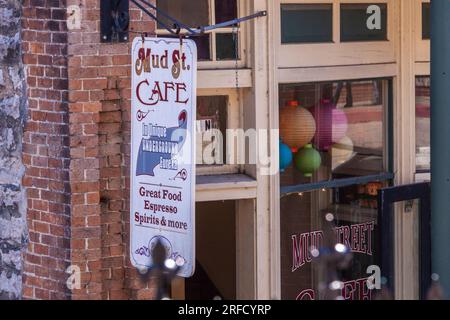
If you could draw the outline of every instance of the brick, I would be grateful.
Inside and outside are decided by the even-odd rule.
[[[84,90],[88,90],[103,89],[107,87],[107,79],[105,78],[97,78],[95,79],[86,79],[82,81]]]
[[[82,9],[83,21],[82,30],[66,32],[66,5],[79,4],[72,0],[66,3],[58,0],[25,0],[23,6],[23,31],[23,61],[28,65],[29,120],[26,126],[23,142],[23,163],[27,166],[23,183],[30,187],[27,193],[29,206],[28,211],[30,250],[25,259],[24,298],[51,299],[108,299],[151,298],[155,294],[154,285],[150,284],[150,289],[130,291],[133,285],[126,277],[136,277],[136,273],[126,271],[130,265],[125,244],[127,234],[129,213],[122,211],[129,209],[128,198],[129,178],[124,173],[129,169],[130,109],[131,68],[130,43],[116,44],[99,44],[99,2],[86,2]],[[82,270],[91,270],[83,276],[83,282],[91,281],[88,287],[70,293],[64,285],[68,275],[63,272],[69,263],[77,263]],[[155,23],[142,15],[141,11],[131,6],[130,12],[132,19],[131,28],[137,31],[144,30],[148,31],[155,27]],[[135,288],[145,288],[144,283]],[[70,247],[75,253],[71,258]],[[110,200],[101,202],[101,197]],[[37,256],[36,250],[43,256]]]

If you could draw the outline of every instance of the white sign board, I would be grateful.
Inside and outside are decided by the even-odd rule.
[[[180,268],[178,275],[184,277],[193,276],[195,265],[195,147],[197,49],[193,40],[185,40],[161,38],[145,38],[144,44],[140,36],[132,42],[132,61],[131,162],[130,249],[131,263],[138,268],[152,267],[152,251],[158,240],[165,246],[167,259],[173,259]]]

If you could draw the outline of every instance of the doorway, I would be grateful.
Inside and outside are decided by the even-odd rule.
[[[378,201],[380,233],[381,257],[381,272],[386,281],[386,286],[396,297],[400,294],[405,295],[397,287],[401,285],[408,296],[401,298],[416,299],[424,299],[431,284],[431,190],[429,182],[409,185],[380,189]]]
[[[215,299],[232,300],[236,300],[236,225],[235,221],[236,215],[236,201],[218,201],[216,202],[204,202],[196,204],[196,270],[194,276],[186,280],[185,285],[185,296],[186,300],[210,300]]]

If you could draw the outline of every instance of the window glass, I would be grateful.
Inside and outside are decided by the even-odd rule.
[[[387,4],[341,4],[341,42],[360,41],[374,41],[387,40]],[[369,6],[374,6],[374,10],[380,10],[378,11],[368,11]],[[379,25],[377,25],[377,15],[379,12]]]
[[[216,60],[232,60],[236,59],[236,46],[238,46],[239,41],[238,36],[231,33],[217,33],[216,36]]]
[[[422,38],[425,39],[430,39],[430,29],[431,25],[430,18],[430,3],[423,3],[422,6]]]
[[[196,125],[197,137],[197,155],[196,157],[198,165],[221,165],[225,163],[225,158],[226,154],[225,150],[226,142],[227,116],[228,96],[199,96],[197,99],[197,121]]]
[[[220,23],[232,20],[236,18],[237,18],[237,1],[235,0],[215,0],[215,15],[216,19],[215,23]]]
[[[287,84],[280,85],[280,169],[281,197],[280,201],[281,267],[281,287],[282,299],[295,300],[324,299],[371,300],[376,292],[367,289],[366,280],[370,275],[365,272],[370,265],[379,265],[377,196],[380,189],[386,186],[385,182],[376,180],[342,187],[317,187],[326,182],[376,175],[386,171],[385,162],[386,137],[385,133],[386,92],[382,89],[387,87],[386,80],[340,81],[323,83]],[[293,186],[305,186],[305,192],[285,192],[284,190]],[[347,252],[335,260],[333,254],[337,249]],[[314,258],[318,249],[322,253],[318,260]],[[308,191],[308,185],[313,191]]]
[[[286,300],[334,300],[338,297],[348,300],[372,300],[377,292],[368,290],[366,282],[370,274],[365,273],[368,267],[374,265],[379,265],[378,247],[377,196],[378,190],[384,185],[375,182],[366,185],[331,189],[287,195],[281,199],[280,215],[281,231],[281,299]],[[343,245],[348,252],[338,259],[333,260],[332,254],[338,244]],[[315,250],[322,250],[322,255],[319,259],[315,259]],[[337,280],[337,288],[330,288],[334,285]]]
[[[210,49],[210,43],[211,35],[205,35],[201,36],[193,37],[192,38],[195,42],[197,46],[197,53],[198,57],[197,57],[199,61],[204,61],[211,60]]]
[[[307,145],[320,154],[321,164],[315,171],[304,174],[292,163],[284,169],[282,176],[282,185],[293,185],[344,178],[378,174],[385,171],[383,159],[384,143],[384,109],[382,80],[370,80],[366,81],[343,81],[324,83],[296,84],[280,85],[280,136],[283,144],[287,145],[295,155]]]
[[[190,27],[194,28],[216,24],[232,20],[238,17],[238,4],[237,0],[194,0],[190,1],[182,0],[157,0],[156,4],[159,9],[170,16]],[[232,60],[236,59],[235,40],[238,44],[239,37],[234,38],[231,32],[233,28],[237,29],[236,25],[228,27],[229,33],[225,33],[214,30],[211,33],[200,36],[192,37],[197,45],[199,61],[211,61]],[[158,29],[164,29],[163,24],[173,28],[173,22],[166,18],[160,14],[158,18],[162,21],[158,23]],[[168,38],[174,35],[165,34]],[[214,52],[216,57],[214,60]]]
[[[281,7],[281,35],[282,43],[303,43],[326,42],[332,42],[332,4],[283,4]]]
[[[430,171],[430,156],[431,158],[430,139],[431,132],[430,123],[430,76],[416,77],[416,167],[417,171]]]
[[[205,26],[209,24],[209,0],[197,0],[193,1],[179,0],[157,0],[156,3],[157,8],[174,18],[190,27],[194,27]],[[165,24],[170,27],[174,26],[172,22],[161,15],[157,17]],[[163,27],[159,22],[158,29],[162,29]]]

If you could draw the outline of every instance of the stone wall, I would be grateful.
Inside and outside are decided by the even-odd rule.
[[[0,299],[19,299],[22,295],[22,255],[27,243],[26,212],[26,202],[21,182],[24,172],[24,168],[22,164],[22,136],[27,103],[24,78],[24,73],[21,56],[21,2],[17,0],[0,0]]]

